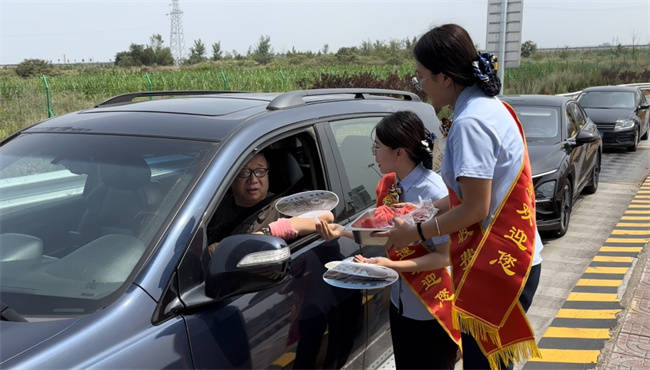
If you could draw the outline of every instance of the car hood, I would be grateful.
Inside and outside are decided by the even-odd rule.
[[[39,344],[49,340],[65,331],[78,321],[78,318],[74,319],[60,319],[48,321],[32,322],[20,322],[0,321],[0,335],[3,339],[0,348],[0,365],[17,355]]]
[[[565,154],[565,153],[560,144],[541,144],[529,143],[528,145],[529,159],[530,157],[532,175],[534,176],[558,169]]]
[[[585,110],[591,119],[595,123],[613,123],[619,119],[629,119],[634,117],[634,112],[630,109],[618,109],[620,108],[612,109],[590,108],[586,108]]]

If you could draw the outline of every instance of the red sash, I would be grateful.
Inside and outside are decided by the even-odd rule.
[[[454,327],[472,335],[477,341],[488,360],[492,369],[498,369],[500,360],[506,365],[534,356],[540,357],[532,329],[519,302],[519,298],[529,274],[535,246],[536,224],[534,191],[528,154],[522,127],[514,111],[509,105],[505,104],[515,121],[524,142],[524,158],[519,172],[498,208],[493,220],[485,230],[479,223],[452,233],[450,253],[452,263],[453,279],[455,295],[453,318]],[[449,188],[450,209],[457,206],[463,201]]]
[[[451,278],[446,268],[416,272],[400,273],[401,278],[406,282],[411,290],[425,306],[432,315],[440,324],[456,344],[460,345],[460,331],[453,327],[451,316],[454,296],[452,288]],[[389,173],[380,180],[377,187],[377,206],[388,205],[397,202],[396,183],[396,173]],[[429,249],[423,244],[414,245],[397,250],[387,250],[387,256],[392,260],[399,260],[412,259],[430,253]]]

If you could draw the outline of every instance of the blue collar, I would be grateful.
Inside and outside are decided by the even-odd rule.
[[[476,83],[474,85],[466,87],[460,94],[457,99],[454,107],[454,111],[451,118],[452,122],[464,109],[468,102],[471,97],[477,94],[482,92]]]
[[[419,180],[426,172],[426,170],[421,163],[418,163],[410,173],[403,179],[398,179],[398,184],[402,189],[402,194],[406,193],[410,188],[416,184]]]

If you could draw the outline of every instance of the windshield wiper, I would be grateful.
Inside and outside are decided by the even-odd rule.
[[[27,321],[22,315],[18,313],[7,305],[1,302],[0,303],[0,320],[5,321],[23,322],[27,322]]]

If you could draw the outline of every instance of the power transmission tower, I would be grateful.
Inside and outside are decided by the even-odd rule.
[[[184,40],[182,23],[182,19],[181,17],[183,13],[180,9],[179,4],[179,0],[172,0],[171,7],[171,12],[167,14],[170,16],[171,25],[170,30],[170,48],[175,61],[175,64],[178,65],[181,63],[183,57],[184,47]]]

